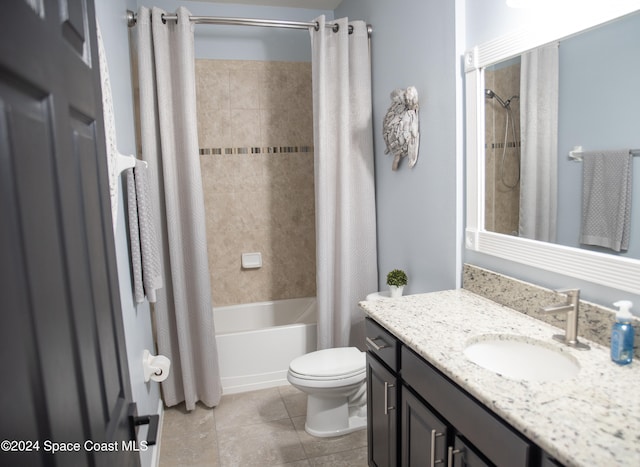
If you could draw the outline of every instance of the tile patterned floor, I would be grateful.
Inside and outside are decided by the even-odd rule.
[[[225,395],[214,410],[199,404],[193,412],[186,412],[183,405],[165,410],[160,456],[160,467],[191,466],[223,467],[276,466],[305,467],[365,467],[367,463],[366,429],[345,436],[330,438],[318,438],[308,435],[304,430],[306,407],[306,395],[290,385],[245,393]]]

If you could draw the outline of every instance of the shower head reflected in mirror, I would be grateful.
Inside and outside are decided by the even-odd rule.
[[[505,101],[492,90],[487,88],[486,90],[485,88],[485,97],[492,99],[496,99],[504,109],[509,109],[510,104],[513,99],[519,99],[519,95],[515,95]]]
[[[502,183],[507,189],[512,190],[519,185],[520,177],[520,163],[519,159],[520,153],[517,133],[516,131],[515,122],[510,105],[513,99],[519,99],[519,95],[515,95],[505,101],[491,89],[487,88],[485,90],[485,97],[489,99],[494,99],[506,110],[506,114],[504,134],[504,140],[502,144],[502,154],[500,168],[500,179]],[[508,142],[509,130],[511,130],[511,147],[516,148],[515,155],[518,162],[515,181],[508,180],[505,174],[505,161],[507,154],[507,149],[510,145]]]

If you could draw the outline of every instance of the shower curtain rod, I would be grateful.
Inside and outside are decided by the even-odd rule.
[[[304,22],[242,18],[224,17],[202,16],[197,16],[191,15],[190,22],[198,24],[212,24],[231,25],[248,26],[271,27],[293,29],[308,29],[312,26],[315,30],[319,30],[319,23],[315,21],[311,22]],[[127,9],[127,23],[130,28],[136,25],[136,13]],[[163,20],[172,20],[177,21],[177,15],[167,14],[162,15]],[[326,24],[326,27],[332,28],[333,32],[337,32],[339,28],[339,24]],[[367,29],[368,36],[371,36],[372,30],[372,26],[368,24]],[[349,25],[349,34],[353,33],[353,26]]]

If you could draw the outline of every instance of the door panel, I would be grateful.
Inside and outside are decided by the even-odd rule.
[[[29,337],[3,355],[7,360],[24,351],[26,341],[33,349],[29,356],[33,360],[27,363],[31,370],[25,386],[14,388],[11,400],[3,400],[3,406],[22,400],[21,393],[26,390],[31,391],[35,401],[22,401],[37,404],[35,408],[47,429],[38,440],[65,440],[74,441],[83,438],[83,416],[78,410],[81,405],[80,392],[71,389],[81,385],[73,363],[75,356],[69,311],[68,286],[65,280],[65,268],[58,216],[56,184],[51,174],[55,173],[55,148],[52,147],[50,97],[40,98],[42,92],[26,92],[27,86],[16,86],[12,76],[0,74],[0,85],[5,141],[2,157],[2,169],[12,180],[14,206],[2,206],[11,214],[3,218],[16,227],[5,238],[16,250],[14,265],[21,263],[21,276],[14,276],[8,271],[3,275],[2,284],[12,292],[24,288],[23,307],[3,313],[4,328],[9,332],[13,329],[23,329]],[[81,465],[86,459],[86,453],[61,454],[55,460],[73,465]],[[41,433],[35,432],[25,439],[33,440]],[[39,377],[32,381],[33,371],[39,372]],[[16,413],[13,426],[22,418]],[[10,432],[2,439],[15,439]]]
[[[30,126],[33,131],[31,135],[34,148],[42,147],[42,136],[46,134],[46,128],[43,124],[46,106],[41,105],[40,99],[35,99],[14,86],[14,82],[3,73],[0,79],[0,216],[3,220],[0,224],[1,253],[0,270],[2,297],[2,325],[0,329],[0,339],[2,366],[7,377],[3,389],[0,393],[0,410],[3,415],[3,421],[0,425],[2,439],[29,440],[35,435],[38,439],[51,439],[51,433],[45,411],[43,362],[38,351],[35,321],[31,310],[42,301],[46,301],[44,294],[31,299],[29,291],[40,284],[28,281],[26,256],[21,244],[22,232],[27,227],[27,236],[33,231],[28,226],[37,226],[37,217],[28,212],[19,217],[20,206],[18,201],[20,189],[18,176],[27,171],[22,162],[35,152],[28,151],[24,158],[9,157],[11,153],[22,149],[27,144],[17,144],[10,140],[11,131],[24,134]],[[2,452],[0,456],[3,465],[17,465],[26,464],[24,454],[17,452]],[[40,246],[40,252],[46,260],[52,238],[48,237],[34,247]],[[35,466],[44,465],[44,459],[39,456],[30,456],[28,463]],[[18,116],[14,110],[15,103],[23,110]],[[43,180],[43,190],[46,190],[46,180]],[[27,201],[21,198],[23,205]],[[43,214],[43,223],[47,220]]]
[[[67,42],[79,55],[84,57],[85,34],[85,30],[88,26],[85,20],[84,8],[85,6],[83,1],[77,1],[69,3],[67,0],[60,0],[59,9],[63,35]]]

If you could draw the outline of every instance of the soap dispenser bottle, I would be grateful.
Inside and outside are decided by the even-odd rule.
[[[633,355],[634,334],[634,330],[631,324],[632,315],[629,311],[633,303],[624,299],[613,304],[620,309],[616,312],[616,321],[612,328],[611,341],[611,357],[612,361],[620,365],[625,365],[631,363]]]

